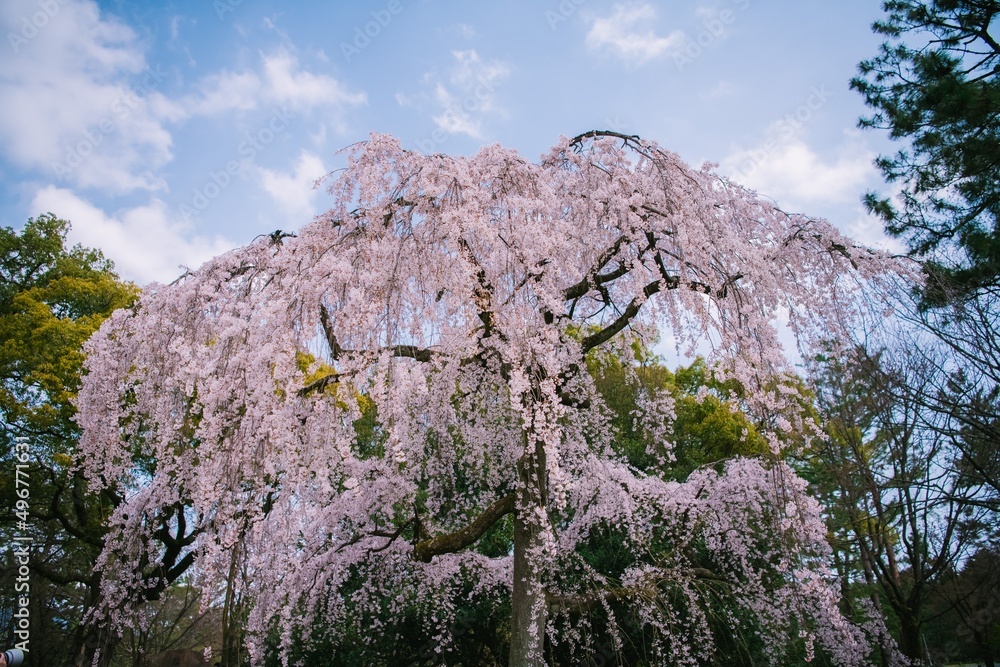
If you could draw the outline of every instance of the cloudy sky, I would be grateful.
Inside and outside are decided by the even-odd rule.
[[[0,11],[5,43],[0,46],[0,225],[20,228],[28,218],[48,211],[73,222],[72,241],[103,249],[126,279],[167,282],[213,255],[278,229],[294,230],[328,206],[328,195],[314,182],[344,164],[338,150],[379,131],[394,134],[409,148],[425,152],[473,153],[484,144],[499,142],[534,160],[560,136],[607,128],[653,139],[691,163],[718,162],[718,169],[779,202],[783,208],[828,218],[850,234],[873,245],[887,243],[858,200],[866,189],[885,189],[870,162],[892,148],[882,134],[855,129],[866,108],[848,85],[860,60],[874,55],[879,43],[869,27],[881,14],[877,0],[693,0],[689,1],[515,0],[488,3],[435,0],[276,3],[263,0],[178,0],[163,3],[74,0],[3,0]]]

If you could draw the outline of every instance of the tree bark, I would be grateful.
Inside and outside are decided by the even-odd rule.
[[[545,475],[545,454],[541,443],[536,443],[533,452],[526,451],[518,462],[518,483],[514,532],[513,586],[511,604],[511,640],[508,667],[544,667],[544,643],[547,614],[546,594],[542,580],[542,565],[537,559],[541,546],[544,527],[546,502]]]
[[[919,664],[927,664],[926,655],[921,635],[920,620],[916,615],[904,609],[895,609],[899,615],[900,623],[900,651],[908,658],[915,661]]]

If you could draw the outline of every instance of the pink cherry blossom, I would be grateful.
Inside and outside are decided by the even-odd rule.
[[[802,349],[845,337],[871,285],[902,270],[890,257],[851,242],[825,221],[791,213],[704,168],[696,171],[652,142],[606,132],[561,140],[535,164],[500,146],[487,146],[471,157],[419,155],[382,134],[349,149],[349,167],[329,184],[333,207],[292,236],[266,237],[214,259],[171,285],[151,285],[132,311],[115,313],[88,345],[88,373],[79,397],[82,467],[93,487],[115,487],[125,500],[114,512],[102,561],[108,623],[129,623],[131,601],[163,550],[156,533],[165,516],[181,507],[198,577],[209,592],[225,586],[236,558],[247,575],[235,584],[253,600],[248,639],[258,655],[272,626],[288,641],[315,623],[348,624],[347,607],[400,610],[420,599],[428,610],[425,627],[445,651],[462,581],[473,581],[476,596],[513,595],[512,664],[543,664],[542,641],[571,641],[575,621],[558,599],[633,599],[644,623],[659,633],[655,650],[665,664],[695,664],[712,649],[701,580],[728,581],[735,602],[753,611],[773,640],[775,663],[793,626],[842,665],[863,664],[868,650],[863,633],[840,615],[819,508],[787,465],[740,459],[673,483],[631,468],[614,452],[608,412],[584,368],[587,351],[665,329],[687,350],[708,341],[716,373],[746,388],[740,407],[775,429],[768,433],[778,456],[784,434],[815,432],[798,414],[776,322],[784,318]],[[636,554],[649,554],[654,537],[678,547],[645,560],[617,583],[582,563],[575,549],[598,525],[614,528]],[[515,514],[514,553],[489,559],[460,538],[511,512]],[[647,396],[637,417],[663,461],[669,460],[670,397]],[[712,571],[694,562],[683,547],[697,539],[712,553]],[[665,610],[650,591],[677,590],[686,604]],[[365,577],[360,590],[342,591],[352,571]]]

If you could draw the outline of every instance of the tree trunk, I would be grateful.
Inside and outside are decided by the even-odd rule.
[[[904,609],[897,609],[900,621],[900,650],[906,657],[920,664],[927,664],[924,648],[922,641],[920,627],[920,621],[916,615]]]
[[[544,643],[547,614],[546,596],[542,580],[542,565],[537,561],[538,551],[542,544],[545,510],[545,456],[541,443],[536,443],[534,453],[526,452],[518,462],[518,483],[514,531],[514,547],[513,586],[511,604],[511,641],[508,667],[542,667],[544,663]]]

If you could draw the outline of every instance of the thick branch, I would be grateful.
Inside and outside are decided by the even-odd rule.
[[[331,352],[331,356],[333,360],[337,360],[342,351],[333,330],[328,311],[325,305],[321,305],[320,312],[320,322],[322,327]]]
[[[429,350],[410,345],[397,345],[391,348],[394,357],[400,357],[411,358],[421,362],[430,362],[433,353]]]
[[[61,573],[41,562],[32,562],[30,566],[32,570],[36,572],[49,581],[64,586],[70,586],[78,584],[86,585],[90,585],[90,578],[78,575]]]
[[[621,139],[627,143],[641,143],[641,138],[636,135],[629,135],[609,130],[592,130],[574,137],[568,144],[572,146],[578,146],[585,140],[591,138],[597,138],[608,137]]]
[[[601,285],[624,275],[628,270],[627,265],[623,263],[616,269],[607,274],[598,274],[619,252],[627,237],[623,235],[617,238],[615,242],[598,258],[589,274],[577,283],[564,290],[563,298],[568,301],[581,297],[588,293],[592,287]]]
[[[434,556],[449,553],[455,553],[475,543],[494,524],[504,516],[514,511],[515,507],[515,494],[510,494],[492,504],[470,524],[457,531],[417,542],[414,546],[414,555],[417,560],[427,563],[431,561]]]
[[[658,280],[647,284],[643,290],[643,297],[633,299],[622,314],[613,322],[603,329],[583,339],[581,346],[581,350],[584,354],[590,350],[603,344],[626,327],[638,313],[643,303],[651,296],[657,293],[664,287],[674,290],[679,284],[679,279],[667,285],[662,281]]]

